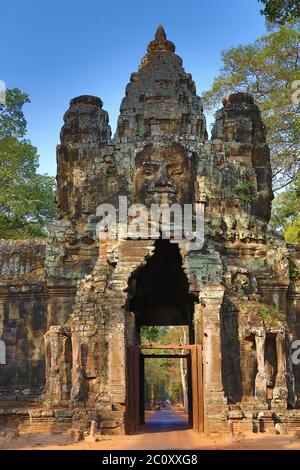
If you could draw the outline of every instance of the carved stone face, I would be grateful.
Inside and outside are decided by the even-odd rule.
[[[173,203],[183,204],[192,203],[193,199],[193,194],[194,182],[192,166],[191,162],[180,145],[175,144],[161,149],[153,149],[151,145],[145,147],[145,149],[137,155],[136,160],[135,195],[135,202],[141,203],[146,205],[167,203],[171,205]]]

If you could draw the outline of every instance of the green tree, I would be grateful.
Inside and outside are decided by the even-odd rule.
[[[169,381],[169,372],[167,363],[167,359],[159,358],[154,359],[150,358],[145,360],[145,401],[151,407],[158,401],[165,400]]]
[[[180,365],[178,359],[162,358],[150,358],[145,360],[145,401],[151,408],[155,402],[169,399],[173,403],[177,403],[182,402],[182,387],[180,371]]]
[[[30,103],[29,97],[26,93],[22,93],[19,89],[15,88],[16,89],[7,90],[6,95],[6,104],[0,104],[0,139],[10,136],[14,137],[17,139],[21,139],[25,137],[27,123],[23,111],[23,107],[25,103]]]
[[[38,158],[37,149],[31,145],[30,141],[24,139],[26,132],[26,121],[22,108],[24,104],[29,102],[28,96],[17,89],[7,90],[6,105],[0,105],[0,229],[0,238],[27,238],[42,237],[46,235],[48,226],[56,216],[56,210],[54,199],[55,179],[47,175],[38,174]]]
[[[300,5],[299,0],[258,0],[264,5],[264,9],[259,12],[266,17],[267,21],[278,24],[283,25],[288,22],[299,17],[300,15]]]
[[[271,152],[271,159],[273,174],[273,186],[275,191],[285,187],[296,179],[299,169],[300,139],[300,106],[292,99],[294,91],[293,86],[300,77],[300,22],[295,22],[258,39],[252,44],[238,46],[222,52],[223,66],[218,77],[215,78],[211,89],[205,92],[203,98],[206,109],[214,110],[220,107],[221,100],[224,96],[237,91],[246,91],[253,95],[262,112],[262,117],[268,130],[267,137]]]
[[[141,344],[148,344],[146,343],[155,344],[162,344],[161,342],[169,328],[164,326],[142,326],[141,329]]]
[[[183,381],[182,373],[183,373],[182,367],[186,368],[185,359],[176,359],[164,358],[150,359],[145,360],[145,402],[151,407],[155,401],[165,400],[167,397],[173,403],[183,403],[186,399],[184,396],[186,392],[186,385]],[[169,327],[159,326],[154,326],[150,327],[141,327],[141,342],[146,345],[148,341],[152,344],[161,344],[165,345],[172,344],[181,344],[185,343],[185,335],[182,326]],[[167,354],[171,351],[165,350],[159,350],[159,354]],[[151,353],[145,349],[144,354]]]
[[[300,173],[297,178],[290,188],[278,195],[273,202],[273,206],[271,224],[276,230],[282,230],[287,243],[300,243]]]

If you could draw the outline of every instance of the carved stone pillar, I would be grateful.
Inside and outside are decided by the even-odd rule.
[[[127,345],[134,345],[136,342],[136,333],[135,320],[135,316],[133,312],[127,311],[126,312],[126,341]]]
[[[293,335],[290,333],[286,335],[286,348],[287,366],[286,377],[287,381],[288,395],[287,401],[289,406],[293,408],[294,408],[296,403],[297,399],[295,388],[295,379],[293,371],[292,354],[292,349]]]
[[[109,383],[112,403],[125,403],[126,397],[125,359],[126,358],[125,343],[125,308],[124,310],[125,298],[122,296],[114,300],[113,308],[111,308],[110,320],[109,343]]]
[[[203,308],[200,304],[196,304],[194,308],[194,330],[195,340],[195,344],[203,344],[203,328],[202,309]]]
[[[273,394],[272,406],[277,407],[283,408],[287,408],[287,400],[288,394],[286,376],[286,368],[285,345],[285,332],[278,332],[276,338],[276,342],[277,364],[277,372]]]
[[[0,300],[0,365],[2,365],[6,364],[6,347],[4,341],[1,340],[2,334],[3,336],[4,326],[4,302],[1,298]]]
[[[205,412],[205,432],[211,432],[225,430],[226,426],[226,402],[223,389],[221,369],[221,342],[220,319],[220,314],[223,301],[224,291],[224,287],[220,285],[208,285],[201,288],[199,296],[203,321],[203,342],[204,364],[204,390]]]
[[[64,346],[67,334],[66,330],[61,326],[51,326],[47,333],[44,335],[46,356],[46,376],[45,399],[52,402],[59,402],[65,398],[64,393],[64,379],[65,369]]]
[[[0,299],[0,338],[2,337],[4,329],[4,300]]]
[[[79,401],[83,398],[82,395],[83,376],[82,371],[81,348],[81,338],[79,333],[72,332],[72,377],[71,400],[74,401]]]
[[[267,382],[265,372],[265,345],[266,335],[265,331],[263,329],[255,331],[256,354],[257,356],[257,365],[258,371],[255,380],[255,396],[261,401],[266,402],[267,398]]]

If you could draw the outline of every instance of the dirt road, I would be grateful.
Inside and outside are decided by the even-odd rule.
[[[61,434],[57,435],[49,434],[23,435],[9,442],[4,440],[0,442],[0,449],[20,449],[69,450],[147,450],[211,450],[244,449],[252,450],[261,449],[300,449],[300,439],[294,436],[281,436],[252,433],[245,437],[238,437],[231,439],[227,436],[212,437],[196,433],[191,429],[187,429],[188,424],[187,417],[182,411],[163,410],[159,412],[146,412],[146,424],[138,434],[122,436],[99,436],[99,442],[91,443],[84,441],[72,443],[68,434]]]
[[[145,422],[146,424],[144,430],[146,432],[163,432],[187,429],[189,427],[188,420],[188,416],[183,409],[171,409],[170,407],[166,407],[157,412],[153,412],[145,411]]]

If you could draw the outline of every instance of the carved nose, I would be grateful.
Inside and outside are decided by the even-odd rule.
[[[158,187],[165,187],[172,186],[172,184],[170,180],[168,178],[167,172],[165,167],[161,167],[159,170],[157,177],[155,181],[155,186]]]

